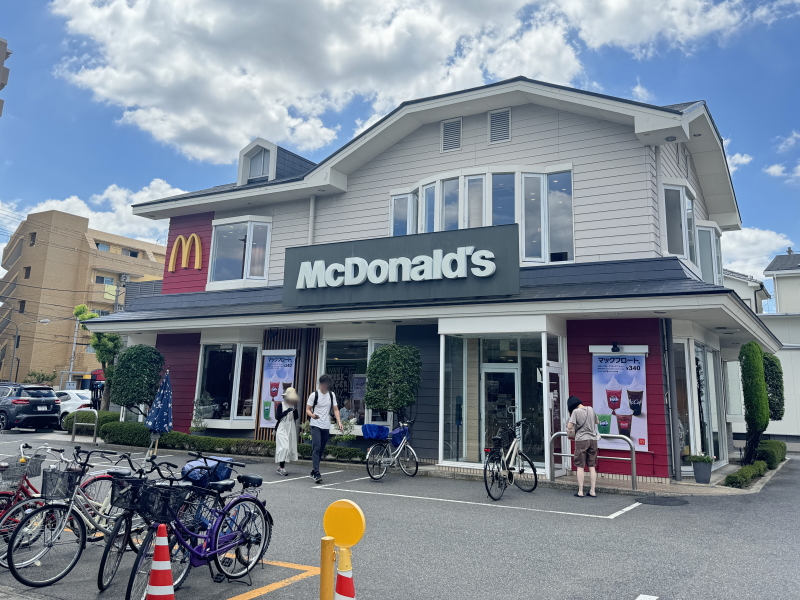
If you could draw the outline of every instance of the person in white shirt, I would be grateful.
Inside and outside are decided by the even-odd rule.
[[[332,378],[324,373],[319,379],[318,389],[309,396],[305,412],[310,420],[310,427],[312,439],[312,467],[311,478],[317,483],[321,483],[322,479],[320,471],[320,461],[329,438],[331,425],[331,417],[335,418],[340,431],[342,430],[340,414],[335,395],[331,390]]]

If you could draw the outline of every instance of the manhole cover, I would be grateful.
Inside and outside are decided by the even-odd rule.
[[[641,497],[636,499],[637,503],[661,506],[679,506],[688,504],[688,500],[678,497]]]

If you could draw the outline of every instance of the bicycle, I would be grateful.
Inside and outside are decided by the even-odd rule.
[[[366,467],[369,477],[373,480],[377,481],[383,478],[389,468],[393,468],[398,465],[407,476],[414,477],[418,471],[418,459],[416,454],[409,442],[409,428],[414,421],[400,422],[402,437],[397,449],[392,451],[388,440],[378,442],[369,448],[366,459]]]
[[[80,484],[89,468],[95,467],[88,462],[92,455],[98,454],[105,458],[109,455],[117,455],[112,451],[83,451],[76,445],[73,460],[66,459],[61,450],[59,463],[43,471],[41,499],[48,502],[28,513],[16,527],[8,543],[7,558],[8,567],[15,579],[28,587],[44,587],[57,582],[67,575],[77,563],[88,541],[99,541],[111,533],[109,522],[113,520],[110,498],[110,486],[114,475],[131,475],[127,469],[110,470],[106,473],[95,475]],[[95,537],[87,538],[87,526],[91,528]]]
[[[502,426],[497,436],[493,437],[493,448],[487,450],[487,454],[484,466],[484,481],[487,493],[494,501],[500,500],[507,486],[513,484],[523,491],[529,493],[534,491],[538,484],[537,472],[533,461],[521,451],[520,441],[523,437],[522,432],[523,425],[528,422],[526,418],[516,422],[513,427],[509,426]],[[507,411],[512,414],[515,410],[514,406],[508,406]]]
[[[270,543],[273,523],[272,517],[258,497],[248,491],[262,486],[261,476],[246,474],[238,475],[237,480],[230,479],[209,482],[204,489],[173,475],[165,475],[160,469],[166,463],[159,463],[155,468],[168,485],[145,483],[142,490],[141,510],[152,522],[132,569],[126,593],[126,600],[142,600],[146,597],[155,547],[158,524],[167,523],[174,584],[180,585],[185,579],[191,567],[207,565],[215,582],[243,578],[260,562]],[[233,490],[237,481],[243,486],[241,492],[228,497],[222,496]],[[189,454],[208,463],[209,457],[190,452]],[[225,465],[245,467],[242,463],[227,461]],[[211,470],[216,467],[193,467],[186,477],[195,469]],[[215,575],[212,566],[212,562],[219,573]],[[179,564],[175,566],[177,556]]]

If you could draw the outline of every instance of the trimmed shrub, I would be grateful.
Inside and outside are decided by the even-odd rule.
[[[66,431],[72,431],[73,423],[77,417],[79,423],[94,423],[94,414],[87,412],[72,412],[64,420],[64,427]],[[98,434],[104,424],[118,422],[120,417],[119,413],[110,411],[98,411]],[[85,434],[90,428],[81,427],[76,432]]]
[[[758,343],[753,341],[742,346],[739,355],[747,437],[745,456],[743,462],[748,465],[754,461],[757,448],[762,434],[768,427],[770,414],[768,397],[764,371],[764,354]]]
[[[778,357],[772,354],[765,354],[763,358],[765,379],[767,390],[770,418],[771,421],[781,421],[785,412],[785,403],[784,382],[782,366]]]
[[[752,480],[765,474],[768,468],[764,461],[756,461],[751,465],[747,465],[732,473],[726,476],[724,483],[725,486],[737,488],[746,488]]]
[[[100,436],[106,443],[131,446],[149,447],[150,442],[150,432],[142,423],[132,422],[121,422],[120,421],[104,424],[100,429]]]
[[[774,469],[785,459],[786,453],[786,446],[785,442],[773,440],[765,440],[760,443],[756,453],[756,459],[765,462],[770,470]]]
[[[410,406],[417,401],[417,396],[421,383],[421,362],[419,349],[414,346],[391,344],[376,349],[370,357],[367,367],[367,378],[364,402],[367,407],[376,410],[387,410],[397,412],[402,415],[405,408]]]

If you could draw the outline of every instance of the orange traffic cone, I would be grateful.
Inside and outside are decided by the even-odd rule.
[[[155,549],[150,574],[149,584],[147,589],[146,600],[174,600],[174,592],[167,532],[166,525],[162,523],[158,526]]]
[[[337,572],[334,600],[351,600],[356,598],[355,589],[352,572],[351,553],[350,548],[339,548],[339,562]]]

